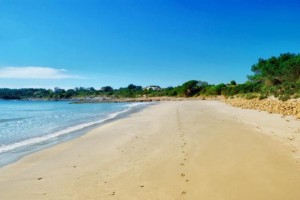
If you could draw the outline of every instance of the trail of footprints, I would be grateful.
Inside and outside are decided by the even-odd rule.
[[[185,135],[183,131],[182,132],[181,127],[179,127],[180,139],[182,143],[181,148],[181,153],[183,154],[182,163],[181,161],[180,166],[185,167],[187,160],[188,153],[187,153],[185,149],[187,144],[186,140],[185,139]],[[188,180],[187,177],[186,172],[185,174],[183,169],[182,172],[180,174],[181,178],[183,179],[185,183],[188,183],[189,182],[189,178]],[[181,194],[182,196],[187,194],[187,191],[183,190],[182,190]]]
[[[178,109],[177,111],[177,115],[178,131],[181,142],[181,146],[180,144],[181,150],[181,154],[183,155],[182,160],[180,164],[180,166],[182,166],[183,167],[180,173],[180,177],[182,178],[183,184],[186,184],[191,181],[187,178],[187,174],[184,172],[184,168],[188,160],[188,154],[186,151],[187,142],[186,140],[184,131],[182,131],[182,125],[179,116]],[[181,192],[181,196],[183,196],[187,194],[187,192],[186,190],[182,190]],[[115,196],[116,194],[116,192],[115,191],[111,191],[113,192],[109,194],[112,196]],[[139,185],[138,187],[142,188],[141,189],[145,187],[144,185]],[[123,152],[125,152],[118,147],[116,148],[123,153]],[[145,153],[148,151],[145,149],[144,148],[145,152],[143,153]],[[103,182],[106,184],[107,182],[108,181]],[[134,138],[137,139],[138,139],[138,137]]]
[[[181,142],[181,152],[183,156],[182,161],[179,165],[183,167],[181,172],[180,175],[180,176],[183,180],[185,184],[189,182],[190,181],[187,177],[186,173],[184,172],[184,168],[187,162],[187,158],[188,154],[186,151],[186,147],[187,143],[185,138],[185,134],[183,130],[182,132],[182,125],[179,116],[178,109],[177,111],[177,115],[178,129],[179,135]],[[182,197],[183,196],[187,194],[187,191],[183,190],[181,192]]]

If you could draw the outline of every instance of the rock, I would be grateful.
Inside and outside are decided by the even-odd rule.
[[[275,113],[284,115],[289,115],[296,116],[299,120],[300,118],[300,102],[298,101],[288,101],[284,102],[274,99],[265,99],[261,100],[257,99],[251,99],[249,100],[241,98],[237,98],[233,99],[225,99],[224,101],[229,104],[233,106],[238,107],[245,109],[255,109],[261,111],[265,111],[269,113]]]

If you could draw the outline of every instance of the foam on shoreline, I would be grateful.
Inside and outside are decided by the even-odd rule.
[[[99,120],[88,122],[83,123],[60,130],[53,133],[41,136],[28,139],[18,142],[12,144],[4,145],[0,146],[0,152],[2,158],[0,163],[0,167],[2,167],[13,162],[26,155],[43,149],[68,140],[73,139],[87,132],[96,126],[98,126],[128,115],[140,109],[141,109],[150,104],[151,103],[133,103],[131,104],[125,105],[126,109],[116,112],[108,114],[105,118]]]

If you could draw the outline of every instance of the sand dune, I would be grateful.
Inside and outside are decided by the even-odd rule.
[[[79,138],[36,153],[26,157],[15,163],[0,169],[0,196],[2,200],[69,199],[111,199],[128,200],[155,199],[170,200],[179,199],[196,200],[200,199],[211,200],[270,200],[300,200],[300,168],[296,155],[300,146],[286,138],[291,134],[297,139],[300,133],[294,132],[300,125],[299,121],[294,120],[287,122],[285,118],[256,111],[249,111],[231,107],[220,102],[198,101],[179,102],[162,102],[130,116],[102,126]]]

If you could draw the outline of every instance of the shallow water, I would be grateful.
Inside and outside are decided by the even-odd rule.
[[[64,101],[0,101],[0,166],[3,166],[17,160],[23,156],[58,143],[68,140],[83,134],[88,130],[100,124],[129,113],[137,109],[144,107],[148,103],[111,103],[89,104],[70,104],[70,102]]]

